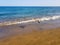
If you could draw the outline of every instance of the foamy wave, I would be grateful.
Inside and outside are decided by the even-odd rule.
[[[11,21],[0,23],[0,26],[7,25],[19,24],[32,22],[41,21],[53,20],[58,19],[60,18],[60,16],[54,16],[50,17],[45,17],[33,19],[24,21],[20,21],[19,19],[19,21],[15,21],[11,22]]]

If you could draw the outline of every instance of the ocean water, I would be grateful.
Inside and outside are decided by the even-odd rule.
[[[9,20],[9,22],[12,21],[22,20],[26,19],[39,18],[48,17],[51,18],[51,17],[55,19],[55,18],[60,18],[60,7],[6,7],[2,6],[4,7],[0,7],[0,23],[8,22]],[[45,19],[47,18],[43,18]],[[54,16],[55,16],[55,17],[54,18]],[[56,17],[56,16],[57,16],[58,17]]]

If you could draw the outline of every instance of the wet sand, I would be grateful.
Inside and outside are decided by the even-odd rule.
[[[52,22],[53,21],[40,22],[41,23],[36,22],[24,24],[20,24],[7,26],[1,26],[0,29],[0,45],[60,45],[60,23],[57,19],[54,23],[54,21]]]

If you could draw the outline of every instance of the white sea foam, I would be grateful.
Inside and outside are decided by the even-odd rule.
[[[53,16],[51,17],[45,17],[33,19],[24,21],[20,21],[19,19],[19,21],[15,21],[11,22],[11,21],[0,23],[0,26],[4,25],[8,25],[19,24],[32,22],[41,21],[53,20],[58,19],[60,18],[60,16]]]

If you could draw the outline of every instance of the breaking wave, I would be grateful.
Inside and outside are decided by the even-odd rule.
[[[52,16],[48,17],[44,17],[40,18],[33,19],[35,18],[28,20],[22,21],[18,20],[20,21],[15,20],[17,21],[9,21],[0,23],[0,26],[7,25],[19,24],[32,22],[41,21],[39,22],[44,21],[52,20],[59,19],[60,17],[60,16]]]

